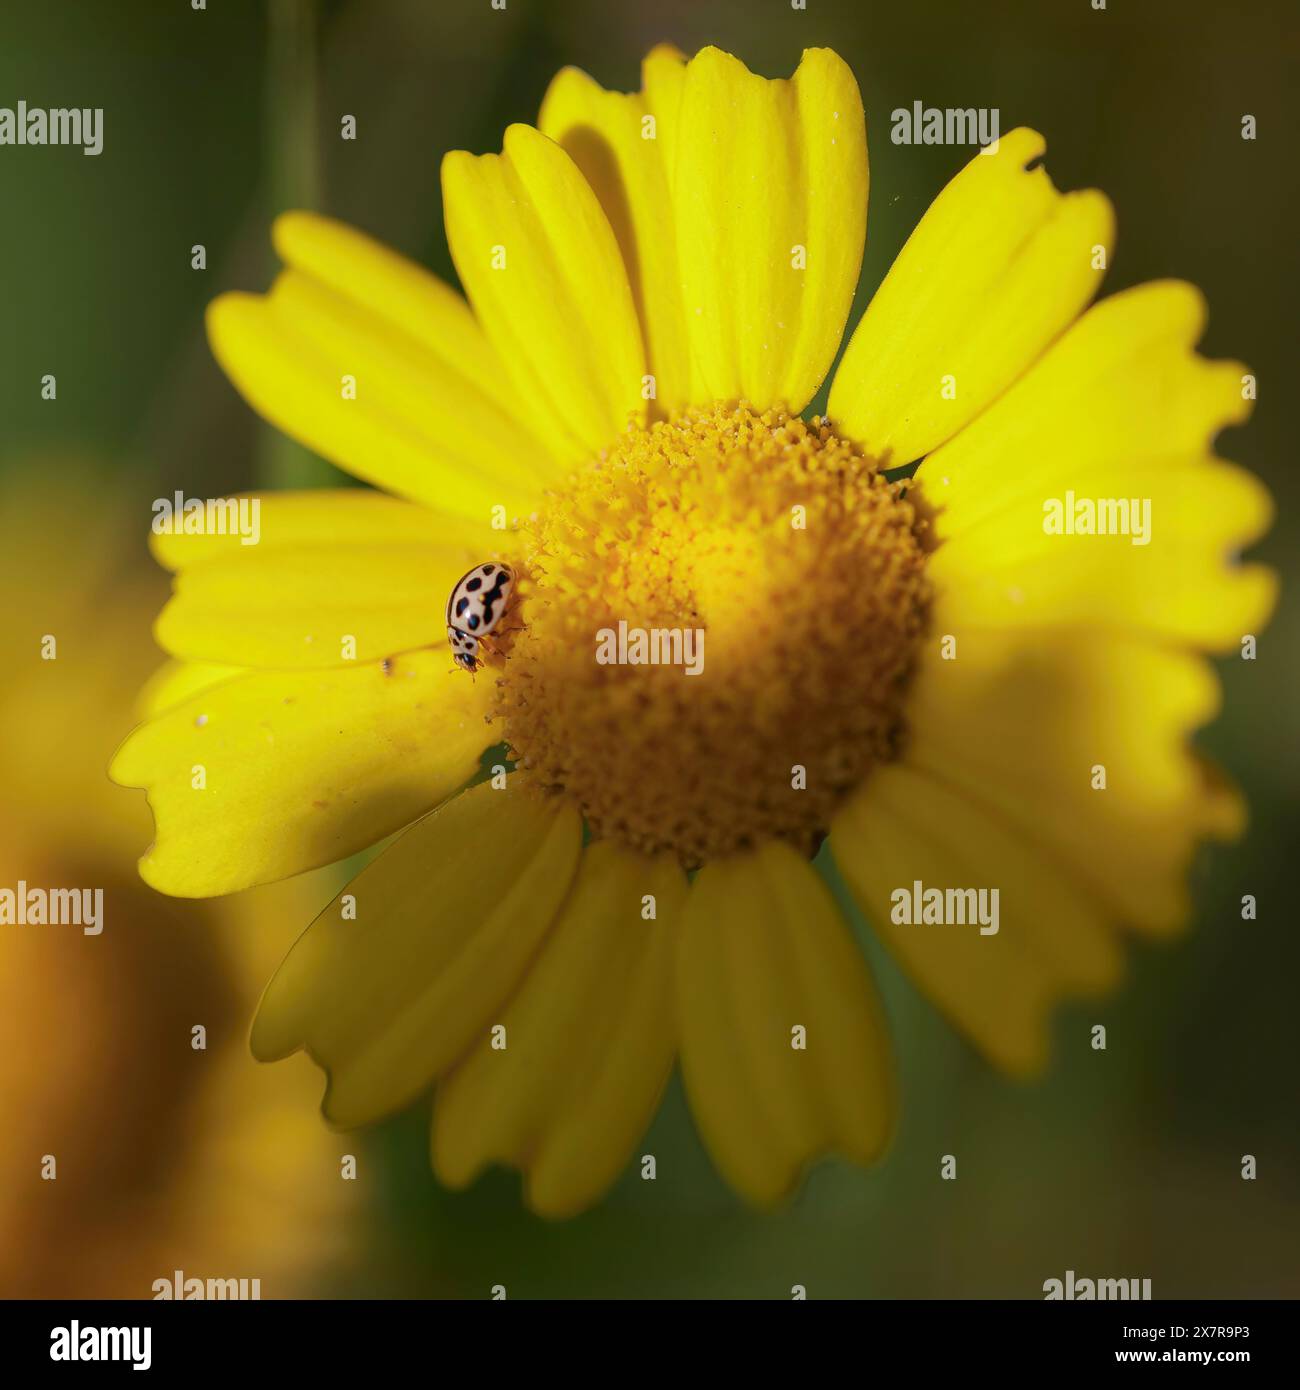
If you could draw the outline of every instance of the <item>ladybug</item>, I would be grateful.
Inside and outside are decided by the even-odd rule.
[[[516,583],[516,573],[511,566],[497,562],[485,562],[474,567],[456,583],[448,600],[446,615],[448,640],[456,663],[472,674],[482,665],[479,655],[480,642],[497,628],[508,607]]]

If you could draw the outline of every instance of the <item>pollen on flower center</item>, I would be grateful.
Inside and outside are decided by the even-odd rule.
[[[687,868],[776,836],[811,854],[839,801],[899,745],[901,694],[928,607],[923,551],[915,509],[869,460],[816,419],[811,425],[776,410],[759,414],[742,404],[712,407],[628,431],[531,519],[521,540],[518,621],[503,638],[495,718],[525,777],[539,792],[573,798],[593,833],[646,852],[672,851]]]

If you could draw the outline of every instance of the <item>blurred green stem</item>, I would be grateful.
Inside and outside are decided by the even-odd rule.
[[[268,7],[269,23],[265,110],[267,193],[272,216],[291,209],[317,209],[320,199],[317,93],[318,30],[315,0],[272,0]],[[288,489],[327,485],[336,480],[333,468],[311,452],[267,424],[261,431],[257,475],[262,487]]]

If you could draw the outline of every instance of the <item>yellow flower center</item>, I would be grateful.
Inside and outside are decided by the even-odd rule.
[[[809,424],[776,410],[759,414],[742,404],[692,411],[624,434],[524,528],[516,617],[501,637],[496,716],[524,777],[541,792],[573,798],[594,834],[646,852],[672,851],[687,869],[774,836],[812,854],[839,801],[899,745],[901,693],[925,618],[928,596],[917,513],[872,462],[818,419]]]

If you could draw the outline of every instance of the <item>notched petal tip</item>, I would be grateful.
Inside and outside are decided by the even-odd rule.
[[[799,63],[792,76],[797,79],[801,73],[805,73],[810,77],[821,75],[837,81],[847,80],[854,92],[859,92],[859,86],[852,68],[835,49],[825,46],[814,46],[803,49]]]
[[[1082,312],[1101,284],[1114,240],[1114,213],[1108,198],[1098,190],[1058,191],[1041,164],[1046,142],[1039,132],[1020,126],[976,154],[940,191],[906,243],[854,331],[831,388],[830,413],[850,436],[893,467],[912,462],[953,438],[1020,378]]]
[[[650,49],[643,60],[643,72],[646,65],[656,62],[673,62],[683,64],[688,62],[689,58],[678,46],[668,41],[662,41]]]
[[[1018,126],[999,138],[993,153],[984,157],[994,161],[1001,161],[1009,166],[1019,162],[1024,172],[1034,172],[1042,166],[1038,162],[1045,156],[1047,145],[1045,135],[1029,126]],[[1042,174],[1047,177],[1045,169]]]

